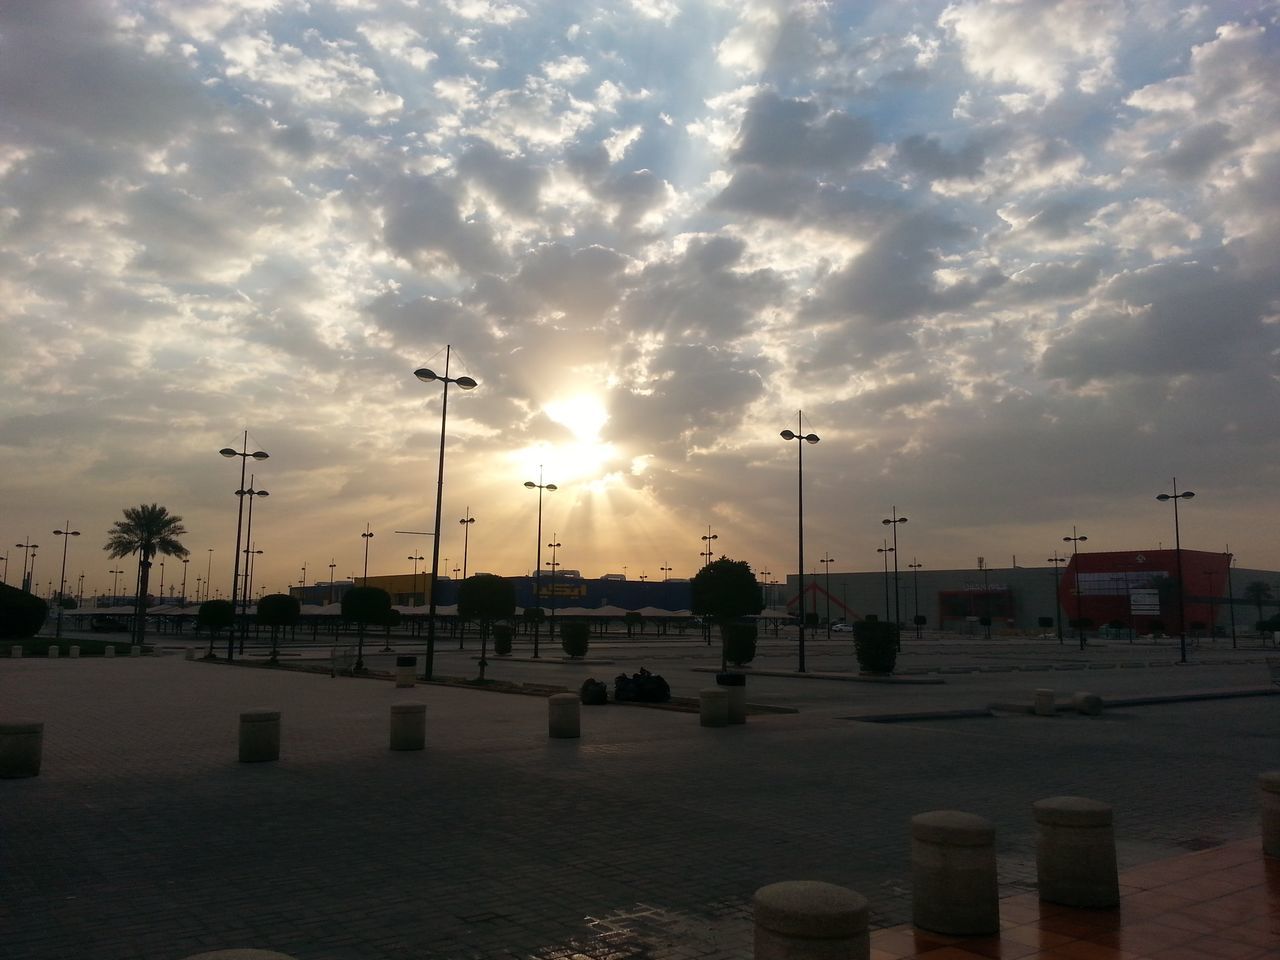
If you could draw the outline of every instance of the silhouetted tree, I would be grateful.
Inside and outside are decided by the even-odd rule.
[[[390,595],[386,590],[374,587],[356,587],[348,590],[343,596],[341,602],[342,619],[349,621],[354,621],[359,625],[357,655],[355,670],[364,670],[363,657],[363,640],[366,626],[372,624],[383,624],[390,620],[392,612]]]
[[[214,645],[219,630],[232,626],[234,620],[234,609],[229,600],[215,599],[203,602],[197,611],[197,625],[210,630],[210,643],[206,658],[215,660]]]
[[[514,586],[510,581],[492,574],[477,574],[466,578],[458,588],[458,617],[478,620],[480,624],[482,647],[479,662],[479,680],[484,679],[487,662],[487,640],[490,626],[495,620],[512,618],[515,612],[516,600]]]
[[[759,614],[764,607],[764,598],[760,585],[747,562],[733,560],[723,557],[703,567],[693,579],[691,585],[693,613],[712,619],[720,628],[722,647],[722,670],[727,667],[725,626],[744,617]]]
[[[271,627],[272,649],[269,662],[278,662],[278,632],[281,628],[294,625],[300,617],[300,603],[298,599],[286,594],[270,594],[258,600],[256,617],[257,623]]]
[[[34,595],[7,585],[0,584],[0,637],[18,639],[34,636],[45,622],[48,615],[48,605],[46,601]]]
[[[139,557],[139,572],[135,619],[135,643],[142,644],[145,631],[146,600],[152,558],[158,554],[180,558],[188,557],[189,553],[178,538],[187,534],[180,516],[170,514],[165,507],[154,504],[123,509],[124,519],[116,521],[110,531],[104,548],[112,558],[122,558],[136,553]]]

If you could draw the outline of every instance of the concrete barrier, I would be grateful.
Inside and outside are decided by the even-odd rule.
[[[281,715],[279,711],[265,710],[241,712],[239,730],[239,761],[244,762],[255,762],[274,761],[279,760],[281,732]]]
[[[1264,854],[1271,857],[1280,858],[1280,770],[1263,772],[1258,778],[1261,806],[1261,824]]]
[[[21,658],[23,655],[23,646],[20,644],[13,644],[10,648],[10,658]]]
[[[185,659],[189,661],[193,661],[197,659],[198,651],[194,648],[187,648],[185,654]]]
[[[864,897],[846,888],[818,881],[786,881],[759,888],[753,898],[754,932],[754,960],[869,960],[868,903]]]
[[[141,655],[142,649],[140,645],[131,645],[129,649],[129,657],[140,657]]]
[[[725,689],[728,695],[727,712],[727,723],[732,724],[746,724],[746,677],[743,673],[727,672],[721,672],[716,674],[717,685]]]
[[[415,686],[415,677],[417,657],[410,655],[401,655],[396,657],[396,688],[411,688]]]
[[[728,689],[723,687],[703,688],[699,692],[700,714],[700,725],[704,727],[722,727],[727,725],[729,721],[729,696]]]
[[[51,659],[57,658],[59,657],[60,649],[57,645],[50,645],[47,649],[47,657]]]
[[[422,703],[397,703],[390,706],[390,749],[394,751],[410,751],[423,750],[425,746],[425,715],[426,705]]]
[[[913,893],[913,923],[922,929],[955,936],[988,935],[999,930],[999,903],[994,844],[995,828],[990,822],[978,816],[958,811],[931,811],[911,818]]]
[[[1090,716],[1100,716],[1103,711],[1103,702],[1100,696],[1087,692],[1081,691],[1074,694],[1072,700],[1073,707],[1079,714]]]
[[[81,653],[81,649],[79,645],[71,645],[68,649],[68,656],[71,658],[79,658]]]
[[[114,644],[109,644],[104,647],[103,656],[109,658],[114,658],[116,655],[116,648]]]
[[[43,722],[21,719],[0,722],[0,779],[33,777],[39,774],[42,756]]]
[[[580,738],[580,700],[576,694],[562,693],[553,695],[548,698],[548,735],[552,738]]]
[[[1054,697],[1054,691],[1050,689],[1041,688],[1034,691],[1033,709],[1036,716],[1056,716],[1056,709]]]
[[[1113,827],[1113,813],[1111,805],[1082,797],[1060,796],[1033,802],[1033,813],[1037,826],[1037,874],[1040,900],[1073,907],[1092,908],[1111,908],[1119,905],[1118,872]]]

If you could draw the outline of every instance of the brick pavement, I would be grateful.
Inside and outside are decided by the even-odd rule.
[[[1127,866],[1256,834],[1253,776],[1280,763],[1279,701],[1271,698],[1181,704],[1046,721],[1031,717],[885,725],[842,720],[822,710],[752,718],[747,727],[703,731],[688,714],[610,707],[585,710],[582,742],[547,740],[545,700],[437,687],[397,690],[388,683],[205,665],[168,657],[155,660],[0,661],[0,714],[41,716],[46,722],[45,769],[38,779],[0,782],[0,923],[7,958],[38,960],[87,957],[169,960],[206,949],[255,944],[308,960],[401,960],[405,958],[726,958],[750,955],[749,895],[759,886],[779,879],[814,878],[847,885],[870,897],[876,926],[899,924],[909,915],[908,818],[923,810],[947,807],[979,812],[998,824],[1003,892],[1026,891],[1034,880],[1031,800],[1073,792],[1114,803],[1121,864]],[[238,710],[262,706],[284,710],[284,747],[279,764],[241,765],[234,761]],[[406,699],[428,702],[428,749],[419,755],[386,751],[387,706]]]

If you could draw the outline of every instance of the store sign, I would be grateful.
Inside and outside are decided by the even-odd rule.
[[[1152,589],[1135,589],[1130,591],[1130,613],[1134,615],[1155,616],[1160,615],[1160,604],[1159,591]]]

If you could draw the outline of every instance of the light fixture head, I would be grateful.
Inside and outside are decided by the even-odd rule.
[[[807,443],[814,444],[818,443],[820,439],[816,434],[810,433],[812,434],[805,435],[803,438]]]
[[[557,485],[553,483],[545,484],[545,489],[550,491],[554,491],[558,489]]]
[[[781,431],[780,435],[783,439],[788,440],[795,439],[797,435],[788,429]]]
[[[269,458],[269,454],[264,451],[258,450],[260,451],[256,451],[250,455],[253,459],[261,461]]]
[[[223,448],[218,452],[223,456],[229,458],[233,457],[238,455],[237,451],[231,448]]]
[[[421,368],[414,371],[415,377],[424,382],[432,382],[438,379],[437,373],[427,368]]]
[[[1185,491],[1179,495],[1181,498],[1188,499],[1194,498],[1195,493],[1191,491]]]
[[[254,491],[258,497],[259,496],[264,497],[269,496],[269,492],[267,490],[263,490],[259,489],[260,490]]]
[[[538,485],[531,481],[524,482],[524,486],[527,488],[534,489]]]
[[[477,386],[477,382],[472,378],[464,376],[458,378],[454,381],[459,388],[465,390],[469,390],[473,389]]]

